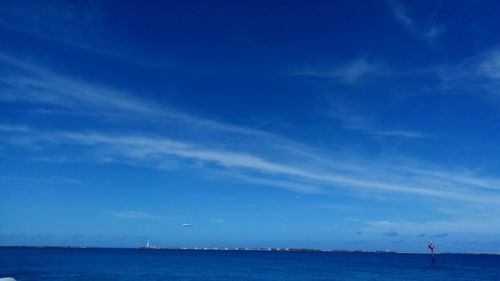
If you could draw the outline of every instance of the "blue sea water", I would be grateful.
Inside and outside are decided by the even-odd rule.
[[[227,251],[140,250],[136,249],[112,249],[0,248],[0,277],[15,277],[18,281],[39,280],[63,281],[104,280],[139,280],[143,281],[164,280],[335,280],[452,280],[500,280],[500,255],[442,254],[437,256],[437,263],[432,265],[430,256],[419,254],[359,253],[291,252]]]

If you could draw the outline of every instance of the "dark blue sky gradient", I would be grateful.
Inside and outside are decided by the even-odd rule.
[[[494,1],[313,1],[161,1],[155,2],[117,1],[1,1],[0,16],[0,245],[57,245],[140,246],[148,239],[160,246],[297,247],[409,250],[423,251],[428,240],[434,240],[443,251],[500,251],[500,185],[498,149],[500,126],[500,47],[498,39],[500,2]],[[181,223],[193,223],[192,228],[182,228]]]

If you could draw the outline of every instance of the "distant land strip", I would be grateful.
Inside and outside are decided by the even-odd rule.
[[[0,248],[15,248],[56,249],[127,249],[150,250],[172,250],[195,251],[251,251],[274,252],[315,252],[338,253],[366,253],[389,254],[430,254],[426,252],[409,252],[403,251],[381,250],[350,250],[328,249],[300,248],[243,248],[221,247],[156,247],[156,246],[132,248],[115,248],[91,246],[14,246],[0,245]],[[441,252],[437,254],[457,254],[480,255],[500,255],[500,253],[476,252]]]
[[[242,248],[220,247],[214,247],[216,248],[208,247],[140,247],[137,249],[146,250],[188,250],[211,251],[273,251],[296,252],[335,252],[358,253],[396,253],[395,251],[385,250],[340,250],[324,249],[302,248]]]

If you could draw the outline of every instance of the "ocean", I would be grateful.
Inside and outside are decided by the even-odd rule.
[[[427,280],[500,280],[500,255],[453,254],[438,254],[436,263],[432,265],[430,255],[420,254],[298,252],[223,251],[150,250],[128,249],[77,249],[55,248],[0,248],[0,277],[13,277],[19,281],[37,280],[42,281],[124,280],[128,281],[191,280],[348,280]]]

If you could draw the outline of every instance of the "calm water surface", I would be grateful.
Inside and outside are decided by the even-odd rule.
[[[64,249],[0,248],[0,277],[11,276],[19,281],[38,280],[64,281],[89,280],[139,280],[143,281],[162,280],[333,280],[488,280],[500,280],[500,256],[492,255],[471,255],[447,254],[437,255],[437,264],[431,264],[429,255],[407,254],[336,253],[300,252],[203,251],[157,250],[113,249]]]

